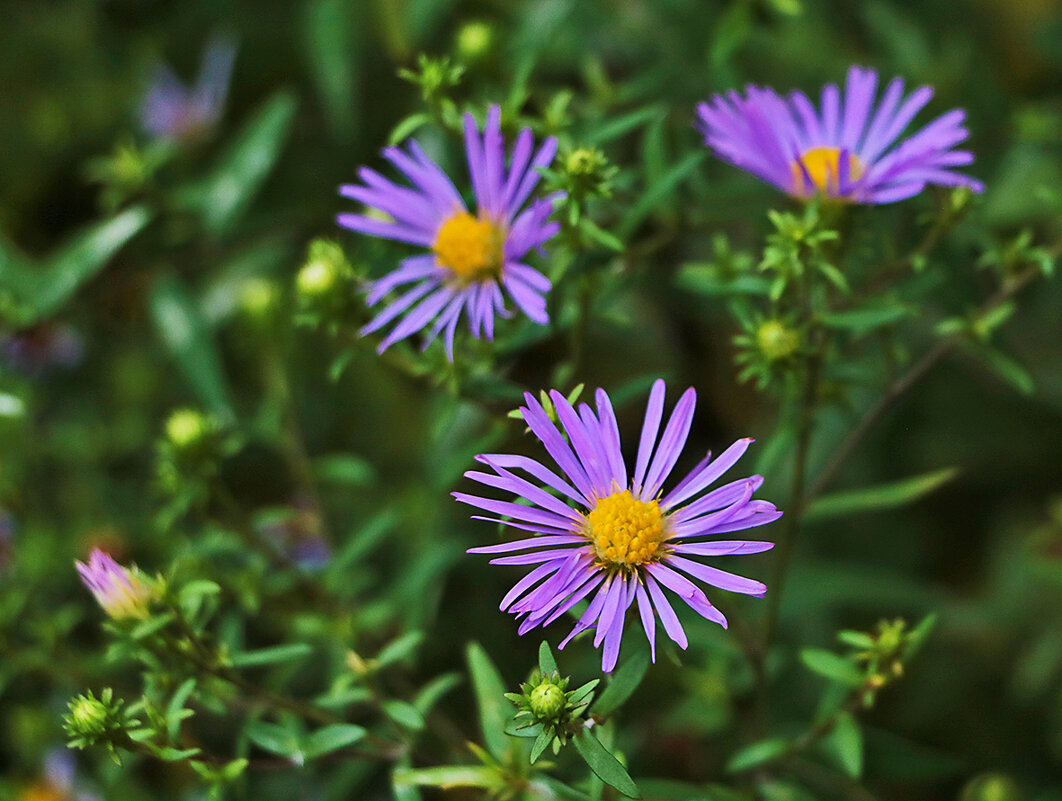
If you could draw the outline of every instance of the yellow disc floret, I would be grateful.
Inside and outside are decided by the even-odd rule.
[[[663,514],[656,500],[647,502],[635,499],[628,489],[598,500],[586,517],[584,532],[592,544],[598,560],[604,564],[629,569],[657,559],[662,555],[661,546],[666,536]]]
[[[476,218],[466,212],[459,212],[445,221],[437,232],[432,248],[440,264],[450,270],[458,281],[465,284],[492,278],[496,278],[500,275],[503,259],[504,231],[490,220]]]
[[[841,154],[841,148],[829,146],[817,146],[805,151],[798,160],[792,162],[791,168],[794,184],[798,189],[826,191],[830,189],[837,190],[839,182],[839,169]],[[854,154],[848,154],[848,181],[853,182],[859,179],[864,173],[864,165]],[[809,176],[812,186],[807,186]]]

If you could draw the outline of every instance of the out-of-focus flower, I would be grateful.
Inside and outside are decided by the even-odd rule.
[[[236,50],[235,44],[230,38],[214,37],[204,51],[198,81],[191,87],[185,85],[167,65],[160,65],[144,98],[139,113],[140,122],[145,131],[154,138],[169,140],[193,140],[209,134],[219,121],[226,101]]]
[[[256,528],[262,536],[305,570],[311,571],[321,569],[327,565],[332,555],[330,544],[323,534],[320,517],[309,504],[298,498],[293,506],[269,510],[263,513],[256,521]]]
[[[983,190],[983,183],[950,169],[974,162],[972,152],[952,149],[968,137],[963,109],[953,109],[904,139],[898,139],[934,93],[929,86],[922,86],[904,98],[904,80],[895,77],[888,85],[879,103],[875,103],[879,76],[875,70],[851,66],[843,95],[835,83],[823,87],[819,110],[803,92],[795,91],[785,98],[769,88],[748,85],[744,96],[735,91],[713,96],[708,102],[699,104],[697,128],[704,134],[707,145],[721,158],[800,199],[821,195],[839,201],[874,204],[894,202],[916,195],[930,184]]]
[[[16,526],[14,517],[4,509],[0,508],[0,578],[6,573],[10,563]]]
[[[92,593],[105,612],[114,619],[145,618],[149,615],[149,603],[156,596],[157,588],[153,580],[142,575],[137,568],[124,568],[110,556],[97,548],[90,553],[88,565],[76,560],[75,564],[84,584]]]
[[[76,767],[74,756],[65,748],[52,748],[45,756],[43,776],[40,780],[24,788],[18,796],[18,801],[99,801],[99,796],[76,787]]]
[[[69,325],[51,322],[43,322],[8,334],[0,339],[0,363],[12,370],[34,377],[38,377],[57,369],[72,369],[81,364],[84,356],[84,346],[81,336]]]
[[[524,206],[540,178],[538,169],[550,165],[557,149],[556,139],[548,138],[535,153],[533,134],[527,127],[518,135],[507,170],[504,140],[500,131],[500,107],[490,107],[482,136],[471,114],[465,116],[465,146],[477,207],[475,215],[468,210],[451,180],[412,140],[406,151],[391,146],[382,154],[410,179],[416,188],[400,187],[368,168],[358,170],[364,185],[341,186],[340,194],[366,204],[376,214],[339,214],[338,224],[359,232],[425,247],[431,252],[405,259],[399,268],[373,283],[366,302],[373,306],[399,286],[415,284],[392,301],[360,332],[364,335],[379,329],[406,314],[379,345],[379,352],[433,323],[424,341],[425,349],[444,329],[448,357],[452,360],[455,331],[462,311],[466,311],[472,336],[493,338],[495,314],[508,318],[502,288],[528,317],[541,324],[549,322],[544,295],[552,288],[549,279],[522,261],[530,249],[539,248],[559,231],[559,223],[548,221],[559,193]]]
[[[466,477],[527,500],[530,506],[454,492],[455,499],[508,519],[480,517],[536,534],[532,538],[472,549],[468,552],[493,554],[527,550],[525,554],[495,558],[490,564],[538,565],[503,598],[500,608],[523,618],[519,634],[554,621],[593,592],[591,603],[560,647],[584,630],[596,628],[594,647],[603,646],[602,670],[610,673],[616,665],[627,611],[635,602],[655,660],[655,618],[659,617],[668,636],[683,649],[688,646],[686,635],[663,590],[670,589],[699,614],[726,627],[726,618],[709,602],[703,591],[683,574],[728,591],[762,597],[767,589],[764,584],[705,565],[688,557],[760,553],[773,547],[771,542],[708,540],[702,538],[763,525],[782,515],[770,502],[751,499],[763,476],[740,479],[700,495],[738,460],[753,440],[742,438],[713,460],[710,454],[665,495],[662,489],[680,455],[691,426],[695,403],[694,389],[684,392],[658,440],[665,395],[665,383],[659,379],[652,388],[632,476],[623,461],[617,422],[607,393],[596,390],[597,413],[583,402],[577,410],[556,390],[550,394],[563,434],[532,395],[526,394],[522,417],[563,473],[563,477],[531,458],[513,455],[481,455],[476,458],[495,472],[469,471]],[[563,497],[558,497],[512,471],[521,470]]]

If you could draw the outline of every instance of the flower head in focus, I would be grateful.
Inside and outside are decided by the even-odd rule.
[[[390,146],[382,154],[412,182],[413,188],[396,185],[373,170],[362,166],[358,174],[364,184],[342,186],[341,194],[366,205],[373,214],[339,214],[338,224],[355,231],[424,247],[430,252],[405,259],[397,269],[372,284],[366,301],[373,306],[398,287],[404,287],[361,332],[364,336],[402,317],[378,346],[379,352],[431,324],[423,344],[425,348],[444,330],[448,357],[452,362],[455,330],[464,311],[473,337],[493,338],[495,315],[509,317],[505,295],[532,320],[543,325],[549,321],[544,294],[551,290],[551,281],[523,261],[530,249],[539,248],[559,231],[559,223],[548,221],[559,194],[525,203],[540,180],[538,169],[551,164],[558,144],[550,137],[536,150],[532,131],[525,127],[518,136],[506,167],[505,145],[500,129],[500,107],[492,106],[481,134],[471,114],[465,115],[465,147],[477,207],[470,212],[449,177],[411,140],[406,150]]]
[[[149,615],[149,603],[157,595],[157,584],[151,579],[142,575],[137,568],[126,568],[116,562],[111,556],[97,548],[91,552],[88,563],[74,562],[84,584],[92,593],[105,612],[114,619],[145,618]]]
[[[973,163],[972,152],[952,149],[968,138],[963,109],[953,109],[906,138],[899,139],[918,112],[930,101],[934,90],[924,85],[905,97],[904,80],[894,77],[877,103],[878,72],[853,65],[849,70],[843,94],[835,83],[823,87],[819,110],[803,92],[795,91],[783,98],[772,89],[749,85],[744,96],[734,90],[698,105],[696,127],[703,133],[707,145],[722,159],[753,174],[795,197],[805,199],[820,195],[839,201],[872,204],[890,203],[918,195],[928,184],[967,188],[975,192],[983,191],[983,183],[950,169]]]
[[[185,85],[167,65],[159,66],[140,107],[139,118],[143,128],[152,138],[164,140],[193,140],[210,133],[220,119],[226,100],[237,46],[232,40],[224,37],[214,37],[204,51],[198,81],[191,87]]]
[[[717,535],[768,524],[782,515],[771,502],[751,499],[763,476],[738,479],[708,492],[704,491],[738,461],[753,440],[740,439],[712,461],[710,454],[667,493],[661,491],[680,455],[691,427],[695,403],[694,389],[685,391],[660,435],[665,393],[664,381],[658,380],[652,388],[632,475],[623,461],[617,422],[607,393],[596,390],[596,412],[584,402],[577,409],[556,390],[549,394],[561,427],[554,424],[540,403],[527,393],[522,417],[562,472],[562,476],[531,458],[513,455],[481,455],[476,458],[494,472],[469,471],[467,478],[527,500],[530,506],[454,492],[455,499],[505,518],[474,517],[501,523],[536,535],[522,540],[470,549],[470,553],[499,554],[525,550],[523,554],[493,558],[491,564],[537,565],[501,600],[501,609],[523,618],[519,634],[554,621],[585,598],[590,604],[560,647],[584,630],[595,628],[594,646],[603,646],[602,670],[611,673],[617,662],[627,611],[635,603],[655,661],[655,629],[658,616],[667,635],[684,650],[688,639],[664,591],[669,589],[700,615],[725,627],[726,620],[690,578],[733,592],[762,597],[767,589],[762,583],[707,566],[691,558],[760,553],[774,546],[769,542],[713,539]],[[517,475],[516,469],[536,480]]]

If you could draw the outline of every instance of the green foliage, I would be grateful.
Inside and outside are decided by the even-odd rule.
[[[8,127],[0,137],[0,638],[0,798],[36,798],[423,798],[448,793],[505,800],[653,798],[730,801],[889,797],[898,787],[909,800],[1050,798],[1062,749],[1061,516],[1055,508],[1062,365],[1055,272],[1062,232],[1058,10],[1045,3],[974,3],[939,36],[940,8],[883,0],[838,9],[824,0],[750,0],[625,4],[573,0],[472,5],[446,0],[313,0],[295,7],[74,1],[31,5],[7,19],[3,78]],[[786,513],[762,532],[775,551],[734,569],[768,584],[764,601],[707,588],[731,625],[723,632],[676,602],[689,648],[675,649],[659,628],[652,666],[632,601],[618,670],[599,679],[600,654],[586,634],[557,652],[565,618],[544,629],[537,651],[494,606],[518,575],[463,556],[495,531],[451,502],[478,454],[519,453],[555,470],[513,409],[531,391],[556,422],[550,387],[577,405],[607,389],[632,458],[647,388],[657,377],[698,389],[698,415],[661,501],[690,464],[744,435],[760,442],[719,484],[763,472],[762,496]],[[490,341],[459,326],[454,358],[402,341],[378,357],[364,300],[369,285],[424,248],[339,230],[335,214],[367,211],[335,193],[363,165],[403,183],[379,150],[414,136],[477,213],[465,161],[462,120],[496,103],[509,147],[522,127],[559,142],[534,196],[555,194],[559,233],[526,260],[549,279],[548,326],[531,322],[508,298]],[[895,75],[936,90],[911,130],[956,106],[966,110],[974,174],[988,191],[932,187],[901,203],[867,206],[793,200],[712,155],[691,125],[697,102],[749,83],[811,93],[842,79],[849,63],[875,64],[883,87]],[[240,42],[228,99],[216,120],[185,118],[173,136],[152,138],[136,113],[158,57],[189,77],[211,19]],[[70,563],[96,546],[110,552],[152,591],[134,615],[109,615],[79,583]],[[74,777],[55,767],[64,738],[78,750]]]

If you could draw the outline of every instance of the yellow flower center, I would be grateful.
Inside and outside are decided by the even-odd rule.
[[[504,231],[489,220],[477,218],[466,212],[460,212],[447,219],[439,229],[432,247],[439,263],[450,270],[459,281],[465,284],[496,277],[500,275],[503,259]]]
[[[663,514],[656,500],[647,502],[635,499],[628,489],[598,500],[591,511],[586,515],[585,534],[591,542],[598,560],[605,564],[629,569],[661,557],[661,545],[666,537]]]
[[[799,159],[792,162],[791,169],[795,186],[804,190],[813,189],[824,191],[837,188],[839,182],[840,148],[829,146],[818,146],[805,151]],[[848,181],[853,182],[859,179],[864,173],[864,165],[854,154],[848,154]],[[812,187],[807,187],[807,177],[810,177]],[[808,172],[805,177],[804,168]],[[804,169],[801,168],[802,161]]]

